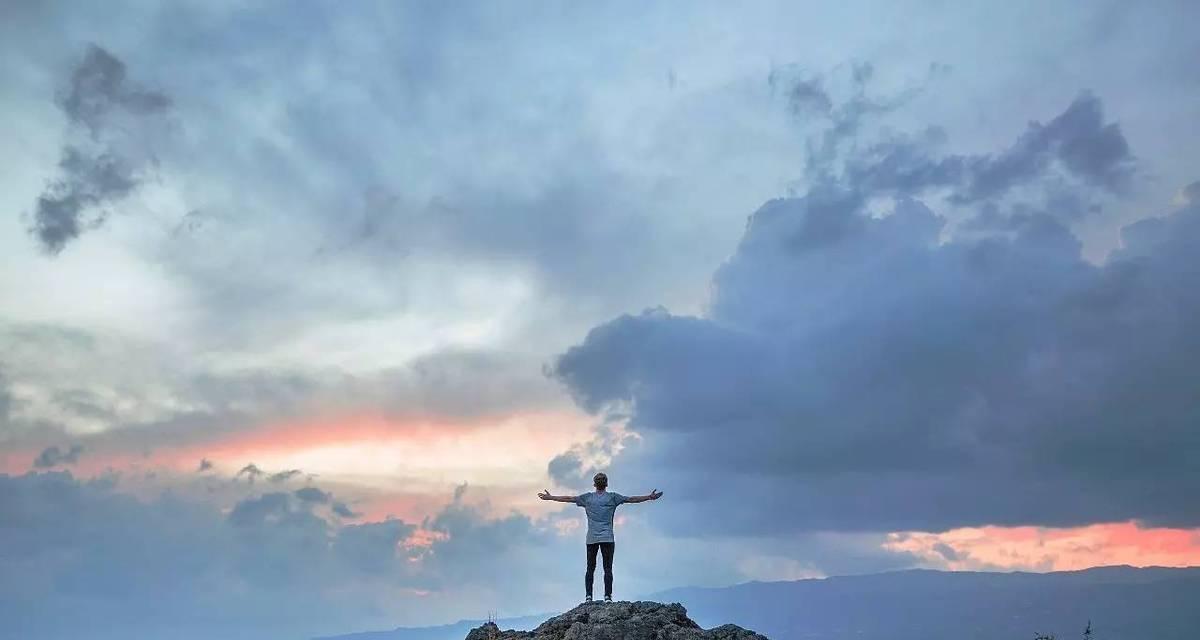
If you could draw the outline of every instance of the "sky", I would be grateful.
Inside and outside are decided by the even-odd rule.
[[[579,600],[584,515],[576,507],[538,501],[535,492],[584,493],[598,469],[626,496],[664,490],[663,500],[618,511],[617,596],[687,585],[711,586],[912,568],[1049,571],[1111,564],[1200,565],[1200,334],[1200,72],[1200,6],[1193,2],[824,3],[56,2],[17,1],[0,4],[0,412],[0,638],[299,637],[557,610]]]

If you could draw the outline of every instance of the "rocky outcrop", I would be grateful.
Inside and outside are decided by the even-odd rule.
[[[549,619],[531,631],[501,630],[493,623],[488,623],[474,629],[467,635],[466,640],[769,640],[764,636],[731,624],[705,630],[687,616],[686,609],[678,603],[666,604],[654,602],[640,601],[634,602],[596,603],[582,604],[567,612]]]

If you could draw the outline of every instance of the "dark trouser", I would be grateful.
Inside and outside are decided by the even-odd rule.
[[[592,596],[597,553],[598,550],[602,552],[603,560],[605,597],[611,597],[613,580],[612,567],[615,545],[612,541],[587,544],[587,570],[585,576],[586,596]]]

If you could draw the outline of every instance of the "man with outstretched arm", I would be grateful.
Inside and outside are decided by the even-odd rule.
[[[616,493],[607,491],[608,479],[605,473],[597,473],[593,480],[596,491],[574,496],[552,496],[547,489],[537,495],[543,500],[572,503],[585,508],[588,524],[586,540],[587,558],[587,567],[585,575],[586,602],[592,602],[593,585],[597,551],[601,552],[603,560],[605,595],[605,602],[612,602],[612,566],[615,547],[613,531],[613,521],[616,508],[620,504],[645,502],[659,499],[664,493],[654,490],[646,495],[629,497]]]

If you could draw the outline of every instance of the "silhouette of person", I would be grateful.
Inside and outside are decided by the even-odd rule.
[[[613,532],[613,520],[617,506],[627,503],[639,503],[659,499],[664,493],[654,490],[646,495],[629,497],[613,492],[607,491],[608,481],[607,474],[597,473],[592,480],[596,491],[573,496],[552,496],[547,489],[537,495],[543,500],[572,503],[585,509],[588,523],[586,540],[587,560],[585,579],[585,602],[592,602],[593,587],[597,550],[602,554],[604,574],[605,602],[611,602],[613,581],[612,567],[615,548],[615,542]]]

